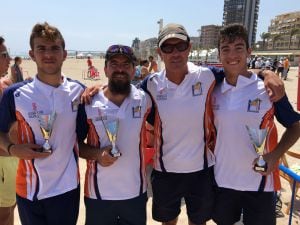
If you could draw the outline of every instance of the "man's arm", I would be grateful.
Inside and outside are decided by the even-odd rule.
[[[300,114],[295,111],[292,106],[288,100],[287,96],[285,96],[274,104],[275,114],[276,118],[286,129],[279,142],[275,149],[271,152],[265,155],[264,154],[264,158],[268,164],[268,168],[267,173],[272,172],[277,166],[278,161],[281,156],[299,139],[300,135]]]
[[[81,103],[86,104],[90,104],[92,100],[92,97],[98,93],[100,89],[101,89],[108,85],[106,85],[98,84],[100,85],[96,85],[89,87],[85,88],[85,89],[81,96]]]
[[[10,155],[15,156],[22,159],[28,159],[48,157],[49,153],[42,153],[35,151],[41,148],[41,146],[34,144],[15,144],[10,138],[10,132],[12,128],[16,121],[14,95],[13,96],[14,89],[7,88],[5,91],[2,99],[0,105],[0,147],[6,154]],[[15,135],[12,135],[13,140]]]
[[[279,101],[285,94],[284,84],[282,80],[273,72],[270,70],[258,70],[252,69],[252,71],[259,75],[264,81],[265,86],[270,98],[270,101],[275,102]],[[211,66],[209,66],[209,68],[213,73],[217,82],[222,82],[225,76],[225,74],[223,68],[219,68]]]
[[[0,156],[10,156],[6,150],[5,152],[5,150],[0,148]]]
[[[270,173],[275,170],[278,165],[278,161],[288,149],[294,145],[299,138],[300,132],[300,125],[299,121],[297,122],[296,122],[286,129],[281,138],[278,144],[275,149],[271,152],[263,156],[264,160],[266,161],[268,166],[267,171],[262,175],[266,175]]]
[[[117,157],[115,157],[111,156],[110,152],[112,148],[112,146],[108,146],[101,148],[93,147],[83,142],[82,141],[79,145],[79,149],[80,149],[79,153],[80,157],[86,159],[90,160],[94,160],[98,162],[101,166],[106,167],[112,165],[117,159]]]
[[[280,100],[285,94],[285,90],[283,81],[272,71],[270,70],[260,70],[257,74],[262,77],[263,77],[264,83],[264,84],[269,95],[271,103],[272,102],[276,102]]]
[[[1,132],[0,133],[0,149],[5,152],[8,156],[13,156],[17,157],[21,159],[28,159],[26,160],[37,158],[44,158],[50,155],[52,153],[45,153],[36,151],[42,147],[40,145],[34,144],[15,144],[11,142],[7,133]]]

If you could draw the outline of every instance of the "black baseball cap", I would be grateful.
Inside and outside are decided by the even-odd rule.
[[[133,64],[136,62],[136,58],[133,51],[131,47],[123,45],[117,44],[119,45],[113,45],[108,48],[105,55],[105,60],[108,61],[113,57],[117,55],[123,55],[127,57]]]

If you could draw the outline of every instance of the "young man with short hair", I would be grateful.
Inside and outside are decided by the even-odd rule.
[[[30,38],[30,49],[29,54],[37,66],[37,74],[33,80],[16,84],[8,88],[4,93],[0,106],[0,146],[8,154],[19,158],[19,162],[16,181],[17,202],[21,224],[26,225],[75,225],[78,217],[80,188],[79,189],[78,150],[76,131],[76,120],[78,125],[84,116],[81,112],[80,101],[80,96],[84,89],[82,85],[65,77],[61,71],[63,63],[67,55],[63,36],[57,28],[46,23],[34,25]],[[12,126],[17,123],[18,127],[18,143],[14,144],[8,139],[8,134]],[[41,151],[43,146],[48,152]]]
[[[242,25],[234,24],[223,27],[220,32],[218,45],[219,57],[224,67],[225,79],[215,87],[212,97],[212,103],[214,111],[214,123],[218,134],[214,153],[216,158],[214,169],[215,178],[218,186],[216,193],[216,205],[213,214],[213,220],[219,225],[230,225],[240,220],[241,213],[243,213],[243,221],[245,225],[276,225],[275,208],[275,191],[279,190],[280,186],[278,167],[278,159],[298,140],[300,133],[300,115],[294,111],[286,95],[275,103],[271,102],[263,82],[258,75],[247,70],[247,58],[252,54],[248,42],[248,35],[246,30]],[[258,156],[253,146],[256,142],[252,142],[250,134],[248,129],[266,129],[265,151],[263,157],[267,167],[262,167],[255,166]],[[274,114],[277,119],[287,129],[277,145],[277,132],[274,120]],[[257,172],[254,168],[262,171]]]

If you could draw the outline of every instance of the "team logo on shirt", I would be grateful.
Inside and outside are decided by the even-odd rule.
[[[202,86],[201,82],[198,82],[193,85],[192,86],[192,92],[193,96],[197,96],[202,95]]]
[[[77,112],[80,104],[80,99],[78,98],[74,100],[71,102],[71,107],[73,112]]]
[[[137,107],[132,107],[132,114],[133,118],[141,118],[141,106],[135,106]]]
[[[248,110],[246,111],[251,112],[259,112],[260,108],[260,104],[262,100],[258,98],[257,98],[253,100],[249,100],[248,103]]]
[[[94,118],[94,121],[100,121],[107,120],[107,116],[100,108],[96,109],[98,110],[98,116]]]
[[[157,95],[156,98],[158,100],[167,100],[167,88],[166,87],[159,90]]]
[[[32,105],[32,109],[33,111],[32,112],[28,112],[28,117],[31,118],[37,118],[38,113],[39,114],[43,114],[43,110],[38,111],[37,106],[35,102],[33,102]]]

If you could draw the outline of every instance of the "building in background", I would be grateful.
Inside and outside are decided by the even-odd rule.
[[[256,38],[257,27],[257,23],[259,10],[259,6],[260,0],[224,0],[223,22],[223,26],[225,26],[229,24],[236,23],[242,24],[247,28],[249,35],[249,42],[251,46],[254,46]]]
[[[266,50],[270,50],[274,49],[275,50],[279,50],[296,49],[300,50],[300,11],[296,11],[298,12],[294,12],[282,14],[275,17],[275,18],[271,20],[271,24],[268,28],[268,33],[264,33],[266,38],[264,40],[262,36],[263,41],[267,43],[266,45],[265,43],[266,49]]]
[[[192,44],[192,50],[195,50],[196,48],[196,50],[200,48],[200,40],[199,36],[195,37],[190,37],[190,40]]]
[[[199,48],[204,49],[210,49],[217,48],[218,40],[218,34],[222,26],[216,25],[204,25],[206,26],[201,26],[201,28],[202,29],[198,30],[200,37],[200,41]]]
[[[132,45],[132,47],[136,57],[140,59],[149,59],[147,58],[151,55],[157,58],[157,54],[156,50],[157,46],[157,38],[155,37],[151,38],[141,41],[137,38],[134,39]]]

